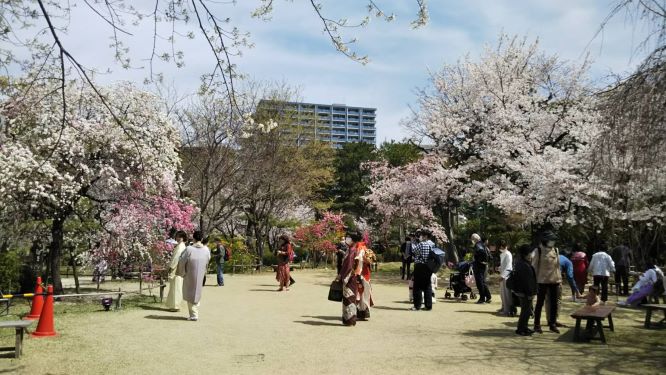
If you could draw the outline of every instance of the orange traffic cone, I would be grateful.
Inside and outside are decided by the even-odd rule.
[[[42,337],[55,336],[56,334],[54,327],[54,309],[53,286],[48,284],[46,298],[41,314],[38,325],[36,331],[31,335],[38,337]]]
[[[29,315],[23,318],[29,320],[35,320],[39,319],[43,308],[44,302],[43,289],[41,285],[41,277],[37,277],[37,284],[35,290],[35,294],[32,301],[32,307]]]

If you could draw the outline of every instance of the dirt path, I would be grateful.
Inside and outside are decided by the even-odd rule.
[[[57,338],[26,340],[24,357],[19,361],[0,357],[0,372],[30,374],[359,374],[422,374],[458,371],[470,374],[491,370],[494,374],[555,372],[560,373],[650,373],[666,365],[666,342],[663,330],[656,331],[656,341],[634,341],[640,332],[640,315],[619,315],[615,318],[618,333],[611,335],[611,345],[571,343],[571,332],[561,336],[546,334],[529,338],[514,336],[515,319],[496,316],[493,312],[499,308],[498,299],[488,306],[439,300],[431,312],[408,312],[407,287],[393,283],[377,283],[374,287],[376,305],[369,322],[361,322],[353,329],[340,324],[341,305],[325,300],[332,272],[314,271],[295,271],[297,283],[289,293],[277,293],[273,274],[249,276],[226,276],[226,287],[207,286],[204,290],[199,322],[186,322],[186,307],[179,313],[165,312],[155,305],[147,305],[141,310],[76,314],[56,317]],[[573,306],[565,306],[563,315],[567,317]],[[215,277],[209,274],[209,285]],[[633,333],[621,336],[620,331]]]

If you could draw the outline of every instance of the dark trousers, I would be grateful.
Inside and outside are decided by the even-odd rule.
[[[629,286],[628,283],[628,267],[621,265],[616,266],[615,280],[618,293],[624,295],[628,295]],[[623,284],[622,286],[621,288],[621,284]]]
[[[405,259],[404,260],[404,256],[402,260],[401,274],[401,278],[404,279],[406,275],[408,281],[411,276],[411,266],[412,260],[411,258]]]
[[[540,326],[541,313],[547,296],[549,300],[547,318],[549,326],[555,325],[557,321],[558,297],[560,289],[560,284],[543,284],[539,283],[537,290],[537,300],[535,309],[534,326]]]
[[[594,285],[598,287],[600,286],[601,292],[601,301],[606,302],[608,299],[608,288],[609,276],[594,276]]]
[[[528,330],[528,325],[529,319],[532,314],[533,306],[533,296],[519,296],[521,310],[520,313],[517,330],[519,332],[524,332]]]
[[[224,263],[219,263],[216,265],[217,271],[217,282],[218,286],[220,286],[224,285],[224,278],[223,273]]]
[[[419,310],[421,306],[421,299],[423,294],[424,299],[425,309],[432,309],[432,297],[433,293],[432,290],[431,277],[432,273],[426,264],[419,263],[415,263],[414,270],[413,297],[414,307]]]
[[[476,264],[475,262],[473,269],[475,279],[476,283],[479,293],[479,300],[483,301],[487,301],[491,300],[491,295],[488,287],[486,283],[486,275],[487,266],[482,264]]]

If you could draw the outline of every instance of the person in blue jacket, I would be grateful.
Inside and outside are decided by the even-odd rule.
[[[574,279],[573,267],[573,263],[565,255],[559,254],[560,269],[561,273],[565,275],[568,282],[570,286],[572,294],[572,300],[575,302],[577,298],[583,298],[583,296],[578,289],[576,283]]]

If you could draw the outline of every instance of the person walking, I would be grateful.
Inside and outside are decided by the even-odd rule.
[[[420,242],[411,248],[411,255],[414,261],[413,284],[413,302],[414,306],[410,309],[413,311],[421,310],[422,298],[424,305],[424,310],[429,311],[432,309],[432,290],[431,277],[432,273],[427,263],[431,250],[436,246],[431,239],[431,232],[427,230],[421,230],[418,234]]]
[[[506,282],[510,275],[513,269],[513,257],[508,248],[506,241],[501,240],[498,245],[500,253],[499,271],[501,279],[500,280],[500,296],[502,305],[499,313],[504,316],[509,316],[513,314],[514,307],[512,295],[506,284]]]
[[[294,252],[288,235],[284,234],[279,237],[279,248],[277,252],[277,256],[278,264],[276,274],[276,279],[279,283],[279,287],[278,291],[289,291],[289,287],[291,283],[290,270],[290,262],[294,256]]]
[[[207,268],[211,255],[209,249],[202,242],[205,238],[202,231],[195,231],[193,235],[194,243],[186,248],[183,253],[178,264],[177,274],[183,276],[183,299],[188,302],[189,317],[188,320],[193,321],[197,321],[199,317],[199,310],[203,286],[203,280],[206,274]]]
[[[534,331],[538,333],[543,333],[540,323],[541,317],[541,313],[547,296],[549,300],[547,317],[549,328],[551,332],[560,333],[557,326],[558,308],[558,296],[560,291],[561,277],[559,259],[559,251],[555,246],[555,242],[557,238],[552,231],[547,231],[542,234],[541,242],[538,248],[534,250],[533,255],[532,264],[536,272],[537,282],[537,300],[534,315]]]
[[[401,279],[405,281],[405,278],[410,281],[411,275],[411,266],[413,259],[411,253],[412,244],[410,236],[406,236],[404,241],[401,245],[402,262],[401,273]]]
[[[473,270],[476,283],[479,293],[479,298],[476,303],[479,304],[491,302],[491,295],[488,287],[486,283],[486,274],[490,258],[490,252],[478,234],[474,233],[471,237],[472,244],[474,245],[474,249],[473,256],[474,254]]]
[[[615,264],[616,271],[615,272],[615,281],[618,294],[627,296],[629,293],[628,277],[633,258],[630,248],[625,244],[623,244],[614,248],[612,252],[612,258]]]
[[[369,316],[369,308],[372,303],[370,296],[370,285],[362,275],[364,266],[363,253],[365,246],[362,242],[363,236],[361,232],[356,230],[351,230],[346,233],[345,240],[348,249],[345,255],[340,273],[335,280],[342,282],[343,291],[342,308],[342,321],[345,326],[355,326],[358,320],[366,320]],[[364,297],[361,292],[362,288],[367,301],[361,301]],[[363,312],[359,315],[359,310]]]
[[[577,289],[580,291],[584,291],[587,283],[587,269],[589,265],[589,261],[585,252],[581,251],[581,246],[578,244],[574,245],[573,253],[571,257],[571,261],[573,265],[574,278],[576,282]]]
[[[528,245],[524,245],[518,248],[518,259],[511,277],[510,283],[510,287],[513,293],[519,298],[521,309],[517,327],[515,333],[522,336],[529,336],[535,332],[528,328],[529,319],[533,312],[533,301],[534,297],[537,293],[537,285],[536,272],[529,259],[533,249]]]
[[[228,255],[227,250],[224,245],[223,241],[221,238],[217,240],[216,248],[212,252],[213,258],[215,262],[216,266],[217,276],[217,286],[224,286],[224,277],[223,272],[224,264],[228,259]]]
[[[606,246],[602,243],[596,253],[592,257],[589,267],[589,272],[593,275],[594,285],[601,289],[601,299],[603,305],[608,301],[608,284],[611,273],[615,272],[615,265],[611,256],[605,252]]]
[[[183,278],[179,275],[177,275],[177,270],[180,258],[186,247],[187,235],[184,231],[178,231],[175,235],[176,246],[174,248],[168,270],[169,289],[166,301],[166,306],[171,312],[179,312],[183,297],[182,287],[183,283]]]

